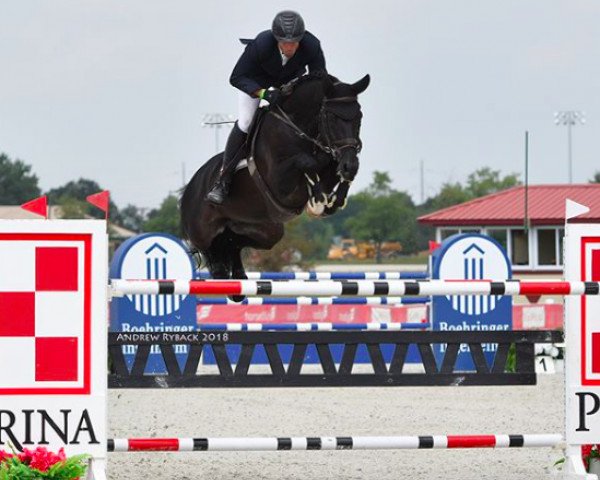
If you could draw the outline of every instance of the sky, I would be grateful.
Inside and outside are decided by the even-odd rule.
[[[282,9],[296,9],[303,15],[307,28],[321,40],[329,72],[350,84],[369,72],[372,83],[360,98],[363,111],[361,164],[351,194],[369,185],[374,170],[389,172],[395,189],[408,192],[416,203],[437,193],[444,182],[464,182],[470,173],[487,166],[504,174],[524,174],[524,135],[529,130],[529,180],[531,184],[568,182],[567,127],[554,125],[555,111],[575,110],[585,112],[586,123],[572,128],[573,182],[586,183],[600,168],[600,8],[599,0],[342,0],[264,1],[219,0],[0,0],[0,151],[31,165],[44,191],[81,177],[97,181],[121,208],[130,203],[142,208],[156,208],[224,144],[228,130],[203,127],[204,115],[214,113],[236,116],[237,93],[227,80],[243,48],[237,38],[250,38],[270,27],[273,16]]]

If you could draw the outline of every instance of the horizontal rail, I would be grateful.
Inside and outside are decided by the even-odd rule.
[[[246,272],[248,279],[253,280],[358,280],[362,279],[367,280],[415,279],[424,279],[429,278],[429,273],[425,271],[382,272],[328,272],[307,271],[303,272]],[[212,278],[209,272],[203,271],[197,274],[197,279],[210,279]]]
[[[108,439],[108,452],[161,451],[179,451],[183,452],[200,451],[268,451],[317,450],[321,451],[342,450],[437,449],[502,448],[521,448],[554,447],[561,443],[563,439],[561,434],[544,434],[496,435],[454,435],[420,436],[353,436],[331,437],[268,437],[264,438],[250,437],[192,438],[150,438]]]
[[[252,297],[244,299],[241,303],[225,298],[208,297],[208,298],[201,297],[197,298],[197,303],[201,305],[411,305],[415,304],[422,305],[430,302],[430,297],[401,297],[397,296],[393,297],[387,297],[288,297]]]
[[[396,280],[373,281],[369,280],[329,280],[307,281],[296,280],[282,281],[260,280],[140,280],[112,279],[111,284],[113,295],[118,296],[133,294],[160,295],[190,295],[217,296],[237,295],[258,296],[390,296],[473,295],[584,295],[600,295],[600,282],[523,281],[511,280],[496,281],[486,280],[428,280],[418,281]]]
[[[365,323],[335,323],[321,322],[319,323],[204,323],[198,324],[199,331],[210,330],[243,331],[324,331],[347,330],[368,330],[372,331],[387,330],[402,330],[419,329],[423,330],[432,327],[429,322],[415,323],[408,322],[402,323],[398,322],[386,323],[373,322]]]

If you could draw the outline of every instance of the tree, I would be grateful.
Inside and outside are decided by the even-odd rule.
[[[31,173],[31,166],[27,165],[22,161],[18,159],[13,161],[3,152],[0,156],[0,204],[7,205],[19,205],[40,196],[42,192],[38,186],[38,180],[37,176]]]
[[[60,205],[61,209],[61,214],[62,218],[67,219],[79,219],[83,218],[87,215],[89,215],[89,212],[92,207],[90,204],[83,200],[80,200],[66,195],[56,199],[56,204]]]
[[[80,202],[80,210],[82,217],[87,215],[96,218],[104,218],[105,213],[86,202],[88,196],[104,190],[97,182],[89,179],[80,178],[77,180],[68,182],[62,186],[51,189],[46,192],[50,204],[60,205],[64,209],[64,203],[69,201],[69,199]],[[119,212],[117,207],[111,199],[109,206],[109,217],[116,223],[120,222]],[[67,217],[70,218],[78,218],[76,217]]]
[[[126,228],[135,232],[141,232],[143,229],[145,220],[146,220],[143,209],[139,208],[132,204],[128,204],[127,206],[119,210],[119,221],[120,225]]]
[[[161,232],[170,233],[176,236],[180,236],[180,228],[179,211],[178,198],[173,195],[168,195],[163,201],[158,209],[154,209],[149,212],[148,218],[143,225],[143,230],[146,232]]]
[[[594,177],[588,182],[591,183],[600,183],[600,171],[596,171],[598,172],[595,172]]]
[[[466,190],[469,194],[471,198],[478,198],[519,185],[521,183],[518,178],[518,174],[510,174],[500,178],[500,171],[492,170],[488,167],[484,167],[469,175],[467,181]]]
[[[68,182],[62,186],[51,189],[46,193],[48,197],[49,202],[56,203],[59,198],[68,197],[86,201],[85,200],[88,196],[103,190],[97,182],[89,179],[80,178],[77,180]]]
[[[348,221],[348,225],[352,233],[352,237],[358,240],[374,241],[375,246],[377,263],[381,263],[381,252],[382,244],[387,241],[399,241],[402,245],[404,251],[414,250],[415,240],[416,221],[414,211],[401,197],[401,193],[397,192],[392,195],[377,197],[370,200],[362,211],[356,216]]]
[[[416,222],[415,207],[409,195],[395,190],[391,187],[392,181],[387,172],[375,171],[370,185],[363,191],[353,196],[352,200],[360,205],[360,209],[351,217],[347,219],[346,226],[349,230],[352,237],[358,240],[374,241],[376,251],[377,262],[381,262],[381,248],[384,241],[399,241],[402,245],[404,251],[413,251],[416,246]]]
[[[463,186],[458,183],[444,183],[441,188],[439,193],[435,196],[427,199],[425,203],[420,208],[420,213],[424,214],[427,213],[465,202],[471,199],[471,195]]]
[[[375,171],[374,170],[372,182],[366,190],[366,193],[374,197],[390,195],[394,191],[392,188],[392,181],[388,173],[389,172]]]
[[[254,268],[264,271],[279,271],[292,264],[307,268],[313,259],[324,258],[329,248],[333,234],[331,226],[319,219],[312,218],[307,215],[303,215],[286,224],[284,237],[270,250],[252,250],[248,259]]]
[[[321,220],[323,223],[331,227],[332,237],[335,236],[350,237],[350,231],[346,224],[347,220],[353,217],[364,208],[365,194],[363,193],[359,193],[354,195],[350,195],[347,199],[347,203],[344,209],[338,210],[335,214]]]

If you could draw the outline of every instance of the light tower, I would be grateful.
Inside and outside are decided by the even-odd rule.
[[[559,111],[554,113],[555,121],[555,125],[566,125],[568,134],[568,172],[569,184],[573,183],[572,166],[572,138],[571,127],[579,123],[583,125],[585,122],[584,112],[578,111],[571,110],[567,111]]]

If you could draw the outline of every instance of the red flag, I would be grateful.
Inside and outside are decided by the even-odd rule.
[[[88,202],[105,212],[105,218],[108,219],[109,205],[109,192],[110,191],[106,190],[95,194],[89,195],[86,199]]]
[[[434,250],[435,250],[441,246],[441,244],[437,242],[433,241],[429,241],[429,250],[431,254]]]
[[[33,200],[27,202],[21,205],[20,207],[25,210],[44,217],[46,220],[48,217],[47,196],[44,195]]]

